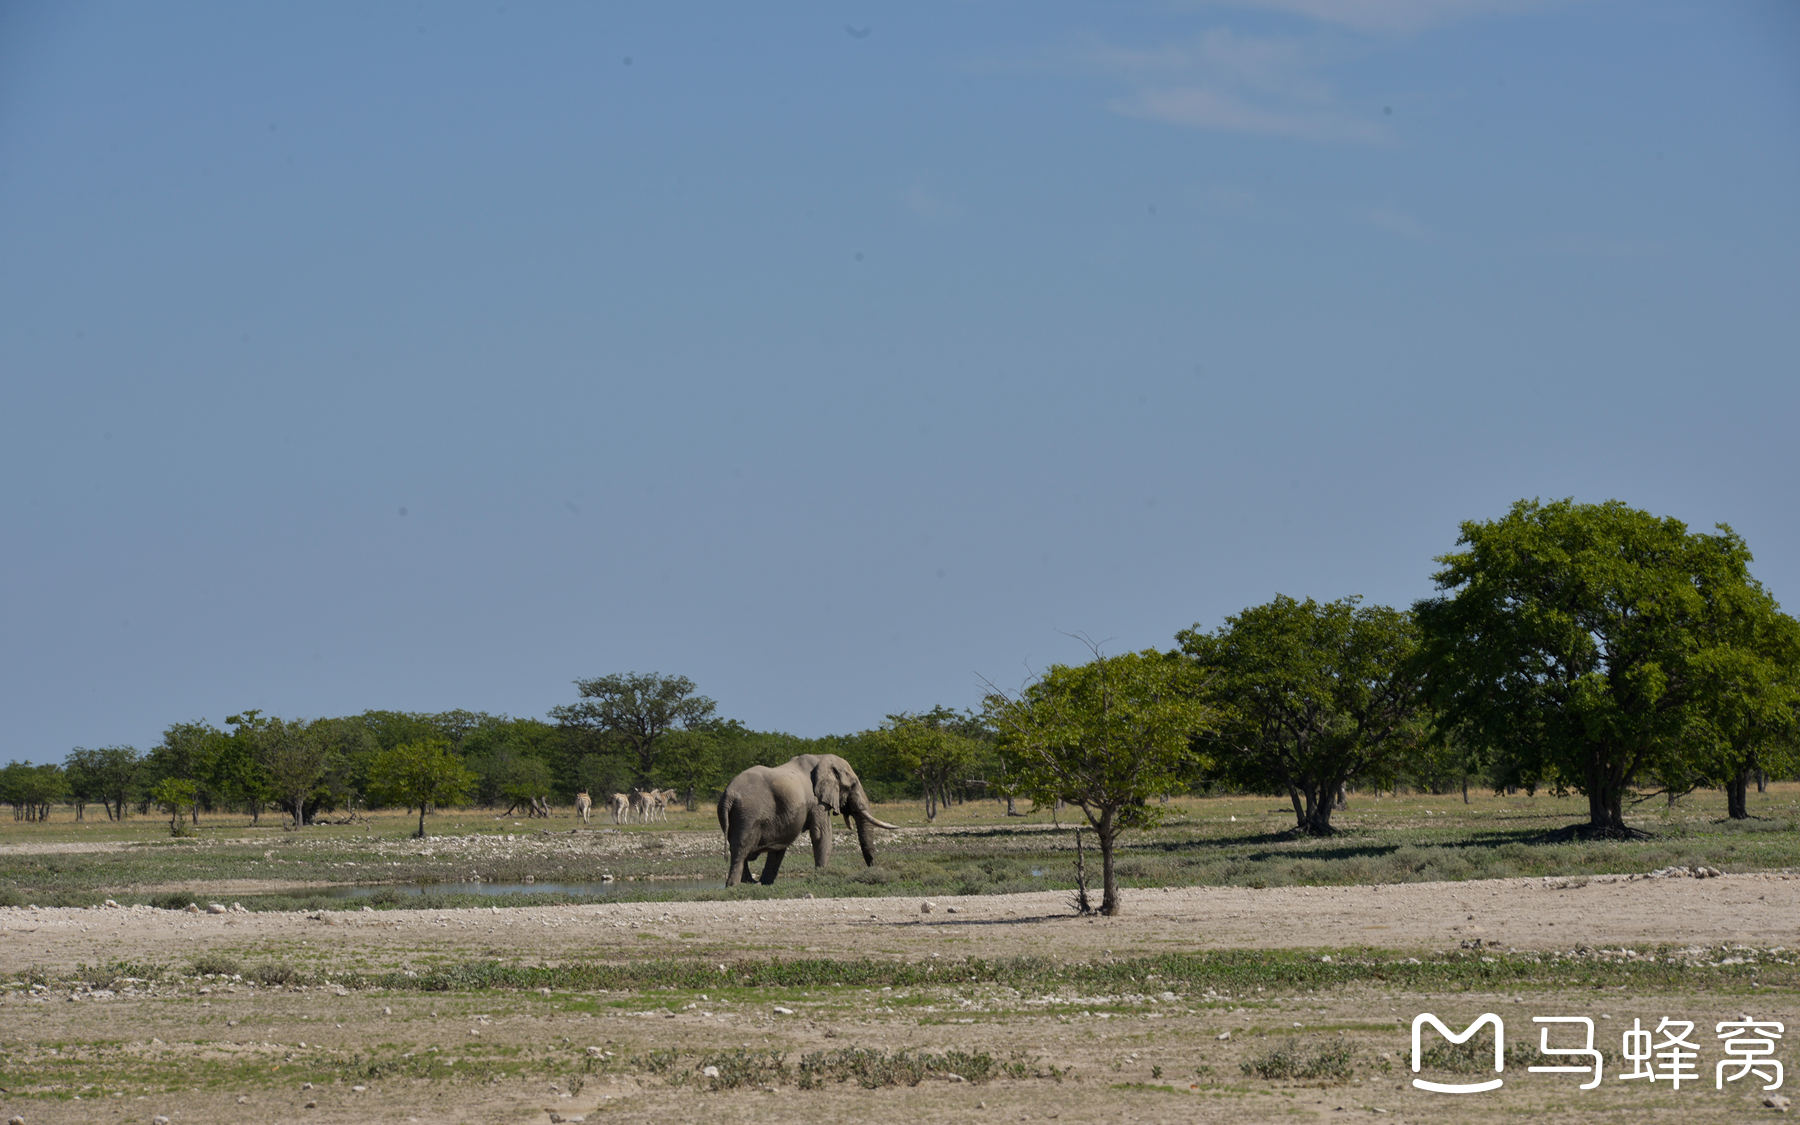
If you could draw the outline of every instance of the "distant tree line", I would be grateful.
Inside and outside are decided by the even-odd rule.
[[[387,711],[302,721],[243,711],[216,727],[202,720],[172,724],[155,747],[76,748],[59,766],[15,762],[0,772],[0,798],[24,821],[67,802],[81,819],[93,805],[111,819],[156,805],[175,818],[230,811],[257,819],[271,810],[300,825],[323,813],[393,806],[425,810],[455,801],[529,815],[540,800],[670,787],[694,810],[744,768],[814,752],[846,757],[876,800],[921,799],[930,818],[949,805],[976,799],[1070,804],[1082,810],[1106,854],[1116,831],[1155,820],[1151,800],[1185,792],[1261,792],[1289,798],[1297,831],[1323,835],[1350,792],[1410,788],[1438,793],[1481,787],[1584,794],[1589,802],[1588,834],[1620,835],[1630,795],[1723,789],[1729,817],[1746,817],[1749,785],[1800,770],[1800,626],[1749,573],[1750,551],[1729,527],[1704,534],[1618,503],[1520,501],[1500,520],[1463,523],[1456,550],[1438,559],[1437,594],[1406,609],[1282,596],[1227,617],[1218,627],[1181,629],[1170,650],[1107,656],[1093,645],[1087,664],[1053,666],[1016,693],[990,685],[980,709],[895,711],[876,729],[815,739],[753,730],[727,717],[684,676],[631,672],[575,681],[576,699],[539,720],[458,710],[433,714]]]

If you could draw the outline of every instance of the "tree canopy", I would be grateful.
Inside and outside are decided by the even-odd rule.
[[[1347,782],[1388,768],[1422,742],[1425,733],[1419,671],[1413,663],[1418,633],[1408,614],[1385,606],[1361,607],[1356,597],[1325,603],[1280,596],[1267,604],[1242,610],[1213,633],[1194,627],[1176,634],[1182,649],[1201,670],[1205,696],[1217,709],[1217,724],[1204,738],[1215,776],[1244,787],[1285,792],[1292,800],[1299,830],[1315,835],[1329,834],[1333,801]]]
[[[380,801],[419,808],[419,822],[416,837],[425,838],[425,816],[430,807],[465,801],[477,780],[447,739],[429,738],[380,750],[374,754],[370,769],[372,792]]]
[[[1521,500],[1501,520],[1462,523],[1458,551],[1443,556],[1435,580],[1441,594],[1416,605],[1429,692],[1448,720],[1470,731],[1523,780],[1587,795],[1590,833],[1624,834],[1623,798],[1634,777],[1681,773],[1693,731],[1722,720],[1728,704],[1719,660],[1729,648],[1731,608],[1757,587],[1747,571],[1751,552],[1731,529],[1719,524],[1717,534],[1690,533],[1678,519],[1659,518],[1616,501],[1583,505],[1567,499],[1549,503]]]
[[[982,741],[967,731],[973,720],[940,705],[928,712],[890,714],[882,729],[881,736],[886,748],[902,769],[918,780],[923,787],[927,818],[933,821],[940,806],[948,804],[953,784],[964,779],[974,766],[984,746]]]
[[[1800,622],[1782,612],[1772,598],[1755,581],[1719,592],[1713,626],[1707,630],[1708,644],[1693,655],[1692,672],[1699,701],[1687,737],[1695,751],[1689,773],[1694,783],[1716,785],[1726,791],[1728,817],[1747,819],[1746,790],[1753,773],[1788,774],[1800,764]]]
[[[1155,824],[1161,810],[1146,803],[1148,799],[1178,791],[1185,782],[1193,756],[1192,741],[1209,723],[1208,709],[1197,697],[1193,663],[1178,656],[1149,650],[1107,657],[1094,648],[1094,660],[1079,666],[1053,665],[1016,696],[994,690],[986,697],[987,719],[998,734],[998,751],[1006,760],[1013,789],[1043,804],[1062,800],[1079,807],[1093,829],[1102,854],[1103,882],[1102,914],[1115,915],[1120,909],[1113,847],[1119,831]]]
[[[565,726],[596,733],[619,745],[629,758],[637,784],[650,784],[656,772],[657,758],[663,736],[672,729],[701,727],[714,715],[715,701],[696,693],[696,685],[686,677],[633,672],[575,681],[580,697],[577,702],[552,708],[550,715]]]

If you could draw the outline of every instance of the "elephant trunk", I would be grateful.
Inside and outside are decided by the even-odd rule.
[[[874,816],[865,794],[859,788],[844,801],[844,812],[846,817],[855,816],[858,820],[886,830],[899,831],[898,826],[886,822]]]
[[[861,851],[866,865],[873,866],[875,862],[872,828],[877,827],[897,831],[898,826],[883,821],[873,815],[866,799],[859,790],[845,802],[844,817],[855,827]]]
[[[872,817],[846,811],[846,818],[855,826],[860,847],[866,866],[873,866],[875,862],[871,824]]]

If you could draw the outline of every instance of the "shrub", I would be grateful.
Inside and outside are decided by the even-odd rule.
[[[229,976],[238,975],[241,971],[241,965],[236,959],[221,954],[210,953],[200,955],[191,961],[192,970],[195,975],[202,976],[210,975]]]
[[[288,964],[280,962],[267,962],[251,968],[243,974],[249,980],[266,985],[289,985],[303,982],[305,977],[299,970]]]
[[[1263,1054],[1240,1064],[1244,1074],[1271,1080],[1296,1080],[1329,1083],[1346,1082],[1352,1076],[1354,1052],[1348,1041],[1338,1038],[1322,1042],[1305,1042],[1289,1039]]]

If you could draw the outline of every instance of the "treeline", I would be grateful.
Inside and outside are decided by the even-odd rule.
[[[834,753],[848,759],[875,800],[923,799],[929,817],[945,804],[978,798],[1064,800],[1091,808],[1100,789],[1121,809],[1176,792],[1274,792],[1292,800],[1298,830],[1322,834],[1347,791],[1406,787],[1438,793],[1478,786],[1585,794],[1593,831],[1620,833],[1628,792],[1724,789],[1729,816],[1744,818],[1749,784],[1800,770],[1800,626],[1749,573],[1750,551],[1728,527],[1705,535],[1621,504],[1520,501],[1502,520],[1463,523],[1457,551],[1439,558],[1438,595],[1404,609],[1282,596],[1227,617],[1219,627],[1181,629],[1170,649],[1053,668],[1018,696],[990,690],[980,711],[935,708],[891,714],[879,729],[815,739],[755,730],[723,717],[686,677],[634,672],[576,681],[577,698],[539,720],[465,711],[424,714],[374,710],[355,716],[288,721],[254,712],[171,725],[154,748],[75,749],[60,766],[13,763],[0,773],[0,796],[21,820],[43,817],[55,803],[102,807],[109,818],[156,805],[173,816],[237,810],[255,819],[272,807],[301,824],[326,811],[468,802],[513,813],[586,791],[604,808],[606,795],[636,787],[674,788],[691,808],[707,802],[740,770],[806,753]],[[1146,730],[1162,731],[1152,755]]]
[[[382,807],[416,807],[392,776],[408,759],[429,761],[429,751],[442,747],[462,772],[457,801],[531,816],[534,798],[568,804],[577,790],[600,794],[678,782],[685,798],[706,800],[724,775],[754,764],[775,764],[799,753],[837,748],[841,741],[751,731],[732,720],[710,720],[659,734],[647,754],[607,731],[536,719],[457,710],[437,714],[371,710],[356,716],[285,720],[250,711],[228,717],[222,727],[200,720],[173,724],[147,752],[128,746],[75,749],[59,764],[12,763],[0,771],[0,801],[12,806],[16,820],[42,820],[55,805],[72,805],[77,820],[98,812],[110,820],[168,805],[156,795],[174,792],[195,824],[202,814],[246,815],[255,822],[271,811],[309,824],[319,815]],[[191,794],[165,788],[170,781],[191,784]]]

